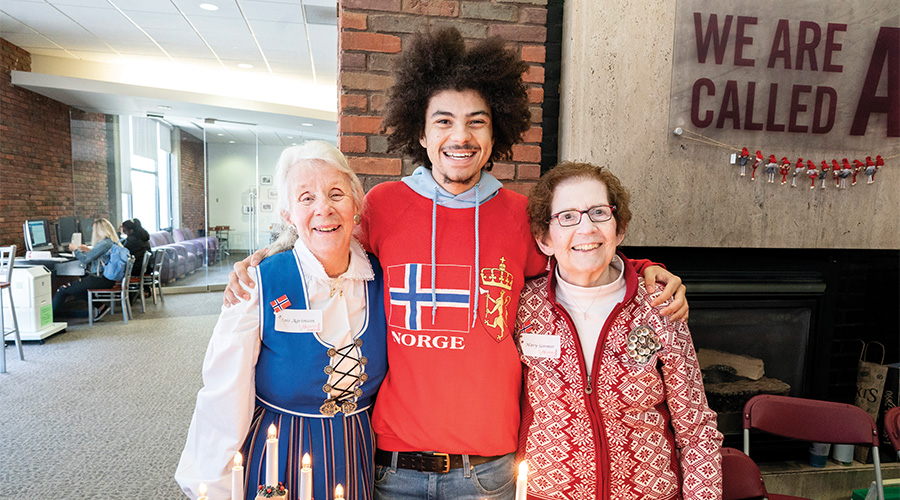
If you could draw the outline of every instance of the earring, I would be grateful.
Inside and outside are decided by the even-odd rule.
[[[361,215],[358,213],[353,216],[353,222],[358,225],[359,224],[361,223]]]
[[[297,231],[295,226],[291,224],[290,224],[286,227],[288,227],[288,231],[294,235],[297,235]]]

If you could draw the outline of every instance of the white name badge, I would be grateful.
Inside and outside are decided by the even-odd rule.
[[[323,314],[322,310],[303,310],[285,309],[275,314],[275,330],[281,332],[295,333],[308,332],[313,332],[318,333],[322,332]]]
[[[532,357],[540,357],[557,359],[561,356],[560,341],[560,337],[555,335],[520,334],[520,345],[524,355]]]

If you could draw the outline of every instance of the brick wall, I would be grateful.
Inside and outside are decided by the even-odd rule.
[[[81,218],[90,217],[94,218],[101,217],[109,218],[108,174],[107,159],[107,125],[106,114],[88,113],[71,107],[71,129],[74,200],[75,213]],[[121,221],[111,221],[116,228]]]
[[[24,89],[11,86],[11,70],[30,71],[30,53],[0,38],[0,245],[16,244],[20,255],[24,253],[23,221],[29,218],[46,218],[54,220],[61,216],[74,215],[73,174],[69,106]]]
[[[525,76],[531,107],[533,127],[525,134],[524,142],[513,147],[512,159],[495,163],[492,172],[506,187],[526,195],[540,175],[542,128],[542,111],[547,13],[544,0],[468,1],[414,0],[341,0],[339,4],[339,68],[338,85],[340,95],[338,133],[339,148],[346,154],[352,168],[357,172],[367,190],[378,183],[410,173],[417,166],[395,154],[388,154],[386,136],[380,134],[382,114],[386,100],[386,92],[393,82],[391,70],[405,43],[413,32],[453,25],[468,40],[473,41],[497,35],[508,41],[508,47],[515,49],[531,67]]]
[[[182,222],[181,227],[191,228],[196,235],[198,230],[206,228],[205,220],[204,169],[203,144],[199,139],[187,133],[179,131],[181,152],[180,165],[180,180],[181,200]]]

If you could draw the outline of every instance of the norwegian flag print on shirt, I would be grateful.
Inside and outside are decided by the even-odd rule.
[[[388,267],[387,280],[390,305],[388,324],[393,327],[416,331],[423,330],[439,330],[461,332],[467,332],[471,323],[471,313],[470,296],[472,270],[470,266],[448,265],[436,265],[436,300],[437,310],[432,320],[431,264],[405,264]]]

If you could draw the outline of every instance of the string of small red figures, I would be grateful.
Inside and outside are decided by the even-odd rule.
[[[867,184],[874,183],[876,173],[885,163],[882,155],[876,155],[874,160],[870,155],[866,157],[865,162],[855,159],[851,162],[846,158],[842,158],[840,164],[837,159],[832,159],[830,168],[826,160],[821,161],[820,168],[816,168],[815,163],[811,160],[800,157],[793,163],[786,157],[782,157],[779,162],[773,153],[764,165],[767,176],[767,183],[774,183],[777,169],[782,176],[781,185],[787,184],[787,176],[791,173],[791,188],[797,187],[797,177],[802,177],[805,172],[810,181],[810,189],[815,189],[816,181],[821,180],[820,189],[825,189],[829,171],[835,184],[835,188],[844,189],[851,185],[856,185],[858,174],[862,172],[867,178]],[[737,159],[737,164],[740,168],[740,176],[744,178],[751,155],[747,147],[743,147]],[[762,152],[757,149],[752,166],[751,181],[755,181],[757,169],[764,159]],[[793,172],[790,170],[793,164]]]

